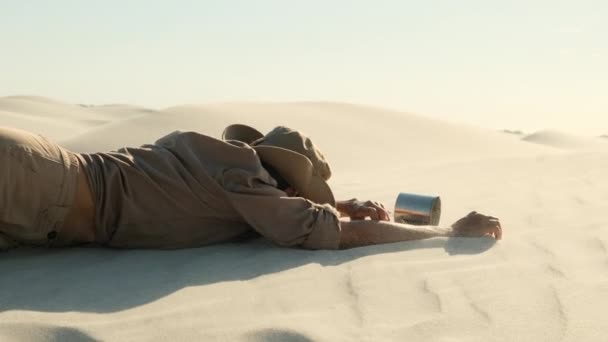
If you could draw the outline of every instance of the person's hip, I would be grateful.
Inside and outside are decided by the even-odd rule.
[[[0,191],[0,232],[20,243],[38,245],[52,245],[61,233],[61,227],[73,204],[78,182],[79,166],[75,155],[41,136],[24,131],[10,128],[0,127]]]

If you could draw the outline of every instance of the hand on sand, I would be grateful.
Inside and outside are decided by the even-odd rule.
[[[497,240],[502,239],[502,229],[498,218],[481,214],[474,211],[455,222],[452,226],[453,232],[453,236],[460,237],[482,237],[486,236],[493,237]]]
[[[361,201],[355,200],[350,202],[345,209],[351,220],[363,220],[369,217],[373,220],[377,220],[390,221],[390,216],[388,211],[382,203],[374,201]]]

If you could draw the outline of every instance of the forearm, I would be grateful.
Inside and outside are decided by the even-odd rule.
[[[384,221],[361,220],[355,221],[341,221],[341,235],[340,248],[345,249],[362,246],[390,243],[404,241],[425,239],[435,237],[444,237],[451,236],[452,232],[452,228],[444,228],[433,226],[415,226],[392,222]]]

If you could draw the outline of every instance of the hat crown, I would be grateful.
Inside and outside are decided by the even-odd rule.
[[[316,173],[326,181],[331,177],[331,169],[324,155],[316,147],[309,138],[298,131],[284,126],[278,126],[263,137],[256,140],[251,143],[252,146],[272,146],[284,148],[303,155],[311,161],[315,173]]]
[[[335,206],[335,199],[331,190],[326,181],[331,177],[331,170],[324,156],[314,145],[310,139],[298,131],[282,126],[275,127],[272,131],[264,135],[257,130],[249,126],[241,124],[234,124],[227,127],[222,134],[222,140],[235,140],[244,142],[252,147],[256,152],[260,159],[276,169],[294,189],[298,191],[301,196],[314,202],[322,204],[326,203]]]

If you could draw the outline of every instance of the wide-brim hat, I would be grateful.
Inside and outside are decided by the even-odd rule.
[[[223,140],[235,140],[247,143],[255,150],[262,161],[271,166],[303,197],[319,204],[330,204],[335,207],[335,198],[327,182],[331,175],[330,167],[322,153],[317,149],[310,139],[298,131],[282,126],[277,127],[265,135],[250,126],[239,124],[227,126],[222,135]]]

